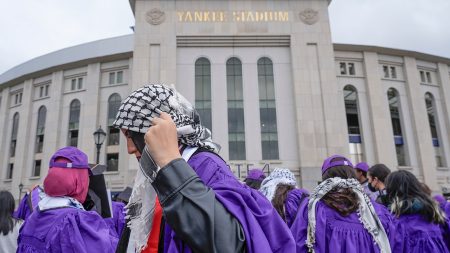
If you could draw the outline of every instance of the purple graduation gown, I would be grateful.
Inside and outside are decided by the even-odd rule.
[[[23,197],[17,209],[13,214],[13,218],[19,219],[26,220],[31,214],[34,209],[38,204],[40,199],[39,196],[40,189],[37,185],[30,193],[26,193]]]
[[[125,225],[125,215],[124,210],[125,204],[120,202],[117,202],[113,201],[112,204],[112,209],[113,217],[111,218],[105,218],[105,221],[112,231],[116,231],[118,238],[120,238],[124,227]]]
[[[240,183],[226,164],[222,159],[214,154],[207,152],[200,152],[189,159],[188,163],[194,170],[206,186],[210,187],[214,190],[217,199],[240,223],[244,232],[246,241],[246,252],[251,253],[291,253],[295,251],[295,244],[289,229],[268,200],[259,192],[247,186]],[[173,231],[168,224],[166,224],[164,238],[164,252],[172,253],[177,252],[189,253],[191,251],[188,246],[178,239]]]
[[[67,207],[39,211],[37,207],[25,222],[20,230],[17,253],[42,253],[46,252],[59,253],[77,253],[100,252],[112,253],[115,252],[118,240],[117,236],[114,231],[111,231],[101,216],[94,212]]]
[[[307,201],[307,198],[309,195],[308,191],[303,189],[293,189],[293,190],[289,192],[285,202],[285,212],[286,222],[289,227],[291,227],[296,217],[299,206],[303,201]]]
[[[446,237],[450,236],[449,233],[448,224],[444,225],[440,225],[429,222],[420,215],[418,214],[406,214],[399,217],[396,222],[396,231],[395,242],[392,252],[399,253],[423,253],[427,252],[440,253],[446,253],[450,252],[446,243]]]
[[[359,252],[372,253],[376,253],[381,252],[379,248],[374,242],[373,238],[360,221],[356,212],[346,216],[341,216],[337,211],[326,205],[323,201],[319,201],[316,206],[316,232],[315,252],[326,253],[355,253]],[[307,214],[308,200],[301,202],[297,216],[291,227],[292,233],[296,242],[296,253],[309,252],[306,244],[307,234],[308,218]],[[394,218],[385,207],[372,201],[375,210],[378,215],[383,226],[392,245],[394,235]]]

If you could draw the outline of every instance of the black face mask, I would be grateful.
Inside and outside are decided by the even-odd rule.
[[[372,192],[376,192],[378,190],[373,186],[372,185],[369,181],[368,185],[368,189]]]

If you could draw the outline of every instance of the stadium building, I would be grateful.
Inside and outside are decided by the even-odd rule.
[[[163,83],[172,85],[196,106],[204,124],[212,130],[214,140],[222,146],[221,154],[238,177],[245,177],[248,168],[263,167],[267,170],[277,167],[288,167],[295,173],[301,186],[312,189],[322,177],[320,169],[323,159],[332,154],[347,154],[353,162],[384,163],[392,169],[410,170],[435,191],[445,191],[450,182],[450,86],[449,59],[417,52],[381,47],[332,43],[328,11],[329,0],[208,1],[204,0],[181,1],[169,0],[131,0],[130,5],[135,16],[134,34],[87,43],[43,55],[15,67],[0,75],[0,188],[10,190],[18,197],[20,183],[25,189],[42,182],[47,172],[49,158],[56,149],[68,145],[77,146],[88,154],[92,163],[96,162],[97,152],[92,133],[101,126],[107,134],[99,156],[100,163],[109,165],[105,176],[113,193],[131,185],[138,166],[136,159],[127,154],[126,141],[119,131],[111,126],[120,102],[133,90],[149,83]]]

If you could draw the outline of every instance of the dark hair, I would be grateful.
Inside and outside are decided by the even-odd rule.
[[[0,234],[6,235],[13,230],[15,223],[15,219],[11,216],[14,211],[15,207],[15,203],[13,195],[8,191],[0,191]]]
[[[352,213],[357,210],[359,203],[358,198],[356,194],[352,189],[346,188],[335,188],[322,197],[322,201],[327,205],[335,210],[341,214],[341,215],[346,216]],[[323,181],[330,178],[338,177],[344,179],[356,179],[356,175],[354,170],[352,167],[343,165],[345,166],[336,166],[329,169],[325,171],[322,176]],[[331,161],[335,161],[343,159],[338,157]]]
[[[367,172],[359,169],[357,167],[356,170],[358,170],[361,174],[362,172],[362,174],[366,179],[367,177]]]
[[[273,198],[272,200],[272,204],[283,220],[286,221],[285,208],[285,201],[287,197],[289,192],[296,188],[292,185],[282,184],[278,184]]]
[[[430,196],[425,191],[422,185],[410,171],[400,170],[392,173],[386,178],[386,185],[387,199],[390,205],[391,211],[398,217],[404,214],[416,213],[421,215],[430,222],[445,224],[445,219],[443,214],[436,202],[432,200]]]
[[[127,131],[128,135],[131,139],[139,152],[142,154],[146,144],[145,143],[145,135],[144,133],[140,133],[129,130]]]
[[[262,180],[259,180],[251,179],[248,178],[243,181],[247,184],[246,185],[254,189],[259,190],[261,186]]]
[[[374,177],[379,178],[377,179],[384,183],[386,178],[391,172],[391,171],[386,165],[382,164],[376,164],[371,167],[370,167],[368,171],[371,176]]]
[[[424,183],[420,183],[422,187],[423,188],[425,193],[430,196],[431,196],[432,192],[432,190]]]

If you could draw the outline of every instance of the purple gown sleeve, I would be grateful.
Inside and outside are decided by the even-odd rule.
[[[78,213],[73,213],[66,216],[63,223],[53,238],[50,244],[51,252],[73,253],[103,252],[107,253],[114,252],[117,245],[118,239],[115,235],[111,234],[110,230],[102,218],[98,214],[91,212],[76,212]]]
[[[31,212],[28,201],[30,199],[28,198],[29,194],[27,192],[23,197],[17,209],[13,214],[13,218],[25,220],[31,213]]]

